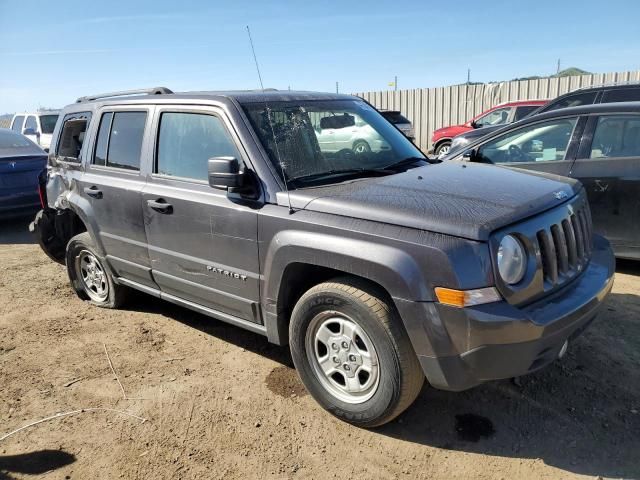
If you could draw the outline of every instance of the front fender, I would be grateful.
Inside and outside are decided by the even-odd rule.
[[[265,259],[264,286],[264,297],[267,304],[275,304],[280,288],[287,288],[281,285],[285,268],[292,263],[300,263],[329,268],[366,278],[382,286],[392,297],[409,300],[433,301],[432,293],[423,280],[423,275],[416,261],[406,252],[401,249],[364,240],[340,237],[331,235],[300,231],[285,231],[277,234],[270,243]]]

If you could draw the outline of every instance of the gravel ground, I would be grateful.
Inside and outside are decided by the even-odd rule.
[[[287,349],[269,345],[264,338],[138,293],[122,311],[103,310],[78,300],[68,285],[65,268],[48,260],[25,231],[27,219],[0,222],[0,437],[18,428],[60,412],[84,411],[40,423],[0,440],[0,479],[17,478],[85,479],[120,478],[160,479],[169,478],[467,478],[640,478],[640,265],[620,263],[614,289],[599,318],[570,348],[565,358],[538,373],[513,381],[493,382],[463,393],[446,393],[425,386],[416,403],[393,423],[374,430],[361,430],[332,418],[315,404],[298,380]]]

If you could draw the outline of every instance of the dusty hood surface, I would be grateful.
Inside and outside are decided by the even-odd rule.
[[[478,240],[486,240],[492,231],[563,203],[576,194],[581,187],[579,182],[563,177],[488,165],[457,162],[447,162],[413,169],[403,173],[382,177],[360,179],[333,185],[294,190],[290,191],[292,207],[296,208],[386,223]],[[280,192],[277,197],[279,205],[287,205],[286,194]]]

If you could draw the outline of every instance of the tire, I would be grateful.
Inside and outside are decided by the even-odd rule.
[[[437,156],[448,153],[449,150],[451,146],[452,141],[442,141],[436,148],[434,154]]]
[[[65,257],[68,275],[72,286],[78,297],[100,307],[115,309],[122,305],[128,292],[126,287],[115,283],[110,272],[106,266],[104,260],[98,253],[94,243],[89,233],[85,232],[71,238],[67,245]]]
[[[352,150],[354,153],[359,154],[367,153],[371,152],[371,148],[369,144],[364,140],[356,140],[353,145]]]
[[[361,280],[342,277],[315,286],[305,293],[294,307],[289,327],[291,353],[295,366],[304,385],[317,402],[336,417],[360,427],[376,427],[391,421],[411,405],[420,392],[425,378],[406,332],[394,307],[387,302],[383,294]]]

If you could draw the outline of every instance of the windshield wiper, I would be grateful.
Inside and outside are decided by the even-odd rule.
[[[322,172],[294,177],[288,180],[289,183],[303,183],[321,179],[327,177],[337,176],[364,175],[381,175],[397,173],[384,167],[380,168],[360,168],[340,169],[330,170]]]
[[[380,168],[384,170],[395,169],[415,164],[420,161],[428,163],[439,163],[439,160],[432,160],[428,158],[424,157],[409,157],[394,163],[382,167]]]

